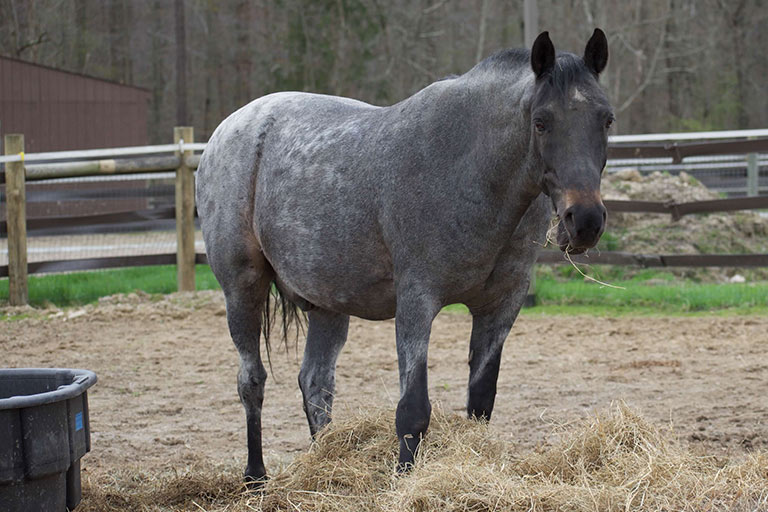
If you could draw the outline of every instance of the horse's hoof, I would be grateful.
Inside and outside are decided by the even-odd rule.
[[[396,471],[397,475],[404,475],[408,473],[412,470],[414,466],[413,462],[399,462],[396,466]]]
[[[247,472],[244,477],[244,485],[248,491],[258,491],[262,490],[268,479],[268,477],[264,472],[260,475],[249,475]]]

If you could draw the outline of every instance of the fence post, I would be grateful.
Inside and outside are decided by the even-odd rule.
[[[187,164],[187,158],[191,156],[194,152],[185,149],[182,153],[177,150],[176,154],[180,159],[180,164],[176,171],[175,192],[176,225],[177,239],[177,279],[178,291],[195,291],[195,234],[194,221],[195,199],[194,171]],[[193,127],[174,127],[174,143],[178,144],[182,140],[186,143],[193,143]]]
[[[759,196],[759,170],[758,166],[757,153],[749,153],[747,156],[747,196]]]
[[[16,306],[28,304],[27,250],[26,229],[26,211],[25,174],[24,161],[6,163],[7,230],[8,236],[9,303]],[[24,134],[9,134],[4,136],[5,155],[23,154],[24,148]]]

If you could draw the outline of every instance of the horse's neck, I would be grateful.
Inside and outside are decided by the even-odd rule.
[[[454,171],[464,174],[466,184],[484,184],[489,207],[503,210],[506,217],[515,224],[523,214],[540,192],[537,176],[541,173],[541,163],[531,147],[530,114],[533,80],[527,70],[522,70],[518,75],[492,80],[482,76],[471,76],[459,78],[453,85],[458,88],[464,88],[464,93],[472,97],[473,101],[461,103],[472,107],[464,109],[464,116],[471,124],[470,128],[477,130],[477,135],[467,149],[472,155],[471,161],[474,165]],[[447,102],[452,97],[461,102],[461,94],[445,95]]]
[[[428,181],[434,193],[452,205],[452,209],[467,222],[476,222],[477,228],[488,234],[488,244],[505,243],[534,199],[540,192],[535,177],[539,169],[530,147],[530,88],[534,84],[521,73],[522,77],[509,77],[509,82],[488,80],[487,76],[466,76],[433,84],[402,103],[391,107],[394,123],[401,131],[397,138],[416,148],[412,153],[419,156],[417,169],[406,166],[402,171]]]

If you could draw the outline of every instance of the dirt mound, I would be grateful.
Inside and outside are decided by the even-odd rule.
[[[670,215],[646,213],[614,213],[609,216],[607,231],[599,247],[603,249],[649,254],[736,254],[768,252],[768,219],[753,211],[689,215],[673,222]],[[657,172],[644,176],[633,170],[626,170],[606,175],[602,183],[602,194],[605,199],[689,202],[717,199],[720,195],[708,189],[697,180],[683,171],[677,176]],[[674,274],[705,279],[725,280],[736,273],[749,275],[753,279],[768,279],[768,269],[671,269]]]
[[[226,311],[222,294],[218,289],[192,292],[182,292],[163,295],[137,291],[126,294],[116,294],[99,298],[97,303],[71,308],[59,308],[50,304],[41,308],[29,306],[0,306],[0,315],[17,318],[24,318],[28,321],[42,323],[52,319],[59,319],[66,322],[77,318],[84,317],[89,320],[107,320],[115,318],[137,318],[155,319],[162,318],[185,319],[195,310],[209,310],[216,316],[226,316]]]
[[[720,198],[719,194],[709,189],[689,174],[682,172],[678,175],[672,175],[668,173],[655,172],[644,176],[634,169],[627,169],[604,175],[602,182],[601,191],[604,198],[620,200],[633,200],[688,202],[709,200]]]
[[[277,511],[300,510],[325,511],[468,511],[495,510],[518,511],[540,510],[605,511],[646,510],[765,510],[768,504],[768,456],[758,451],[738,461],[721,461],[688,453],[674,441],[672,433],[654,427],[621,402],[604,414],[559,428],[556,441],[527,454],[519,454],[512,443],[502,441],[485,425],[436,409],[415,469],[406,477],[393,474],[397,448],[391,412],[368,411],[334,424],[320,436],[316,444],[268,482],[264,493],[246,493],[238,483],[240,475],[224,468],[188,468],[180,473],[158,476],[124,474],[96,482],[86,481],[84,512],[94,510],[180,510]]]

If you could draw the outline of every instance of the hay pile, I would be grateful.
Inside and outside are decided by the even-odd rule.
[[[709,254],[768,253],[768,219],[752,211],[688,215],[677,221],[672,221],[670,215],[643,213],[616,213],[609,215],[607,230],[600,247],[604,250],[613,250],[649,254]],[[604,199],[689,202],[718,199],[719,195],[685,172],[676,176],[657,172],[644,176],[632,169],[604,175],[601,189]],[[761,269],[748,271],[744,269],[673,269],[673,273],[681,276],[712,280],[726,280],[735,273],[748,274],[751,280],[768,279],[768,271]]]
[[[678,445],[670,432],[662,432],[621,403],[604,414],[559,429],[557,441],[527,454],[520,454],[511,443],[500,440],[487,426],[436,410],[414,472],[402,478],[393,474],[397,448],[391,412],[364,413],[336,423],[319,438],[317,444],[269,481],[263,493],[243,493],[239,483],[239,471],[195,468],[180,474],[150,478],[146,475],[120,475],[85,484],[82,512],[122,510],[311,511],[550,511],[751,511],[768,510],[768,454],[754,453],[739,461],[724,462],[711,458],[695,456]]]

